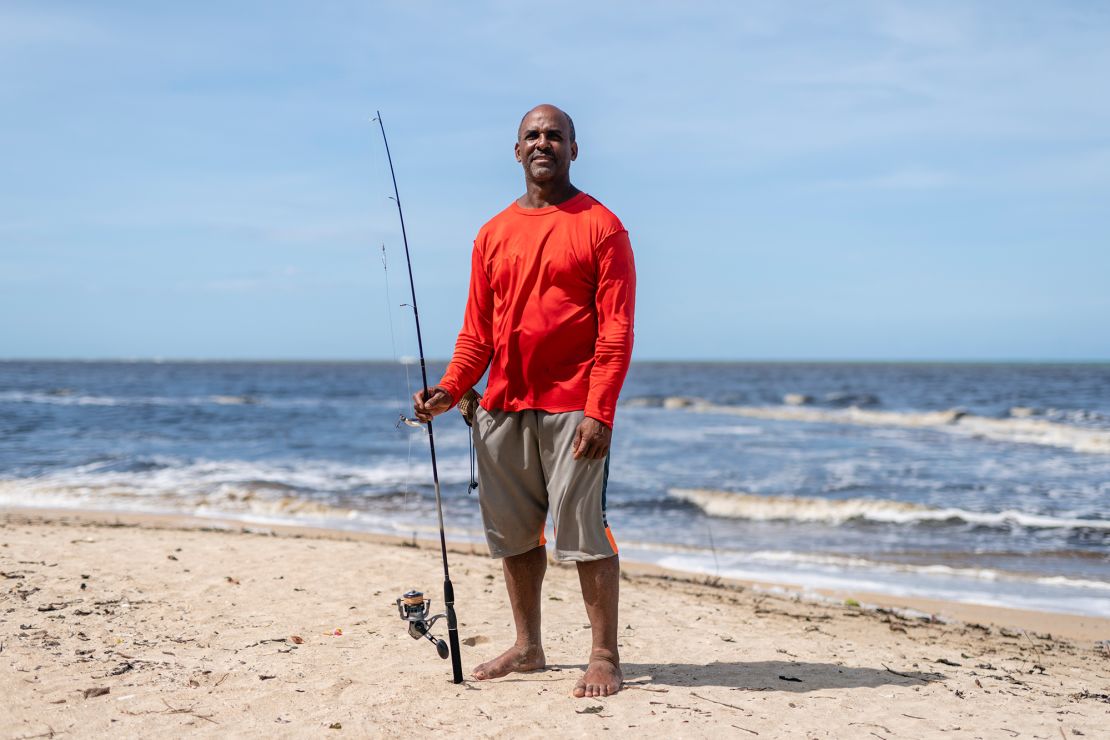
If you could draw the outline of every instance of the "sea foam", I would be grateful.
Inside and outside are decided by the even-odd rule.
[[[678,488],[668,490],[671,496],[695,505],[710,516],[757,521],[785,521],[812,522],[836,525],[851,521],[865,521],[894,524],[939,523],[967,524],[995,527],[1018,526],[1033,529],[1083,529],[1110,530],[1110,521],[1049,516],[1010,510],[997,512],[977,512],[956,508],[933,508],[917,504],[869,499],[829,499],[789,496],[769,496],[704,489],[687,489]]]

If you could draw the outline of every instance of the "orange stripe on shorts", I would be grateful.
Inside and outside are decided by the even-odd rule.
[[[619,551],[617,545],[613,536],[608,526],[605,526],[605,531],[607,539],[613,550],[614,554],[617,554]]]

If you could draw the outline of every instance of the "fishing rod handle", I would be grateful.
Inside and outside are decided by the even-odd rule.
[[[454,608],[454,598],[453,587],[450,579],[446,578],[444,584],[444,597],[446,608],[448,627],[448,635],[453,675],[453,683],[458,684],[463,682],[460,646],[456,616]]]

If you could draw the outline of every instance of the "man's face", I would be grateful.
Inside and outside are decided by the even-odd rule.
[[[561,179],[569,180],[570,163],[577,158],[577,144],[570,140],[569,122],[560,110],[542,105],[528,114],[521,124],[515,149],[516,159],[521,162],[528,180],[539,183],[544,183]]]

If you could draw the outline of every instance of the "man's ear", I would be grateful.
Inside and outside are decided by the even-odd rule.
[[[519,141],[514,144],[514,154],[517,162],[522,162],[522,159],[520,149],[520,145]]]
[[[570,157],[571,161],[575,161],[577,157],[578,153],[578,146],[576,141],[571,143]]]

